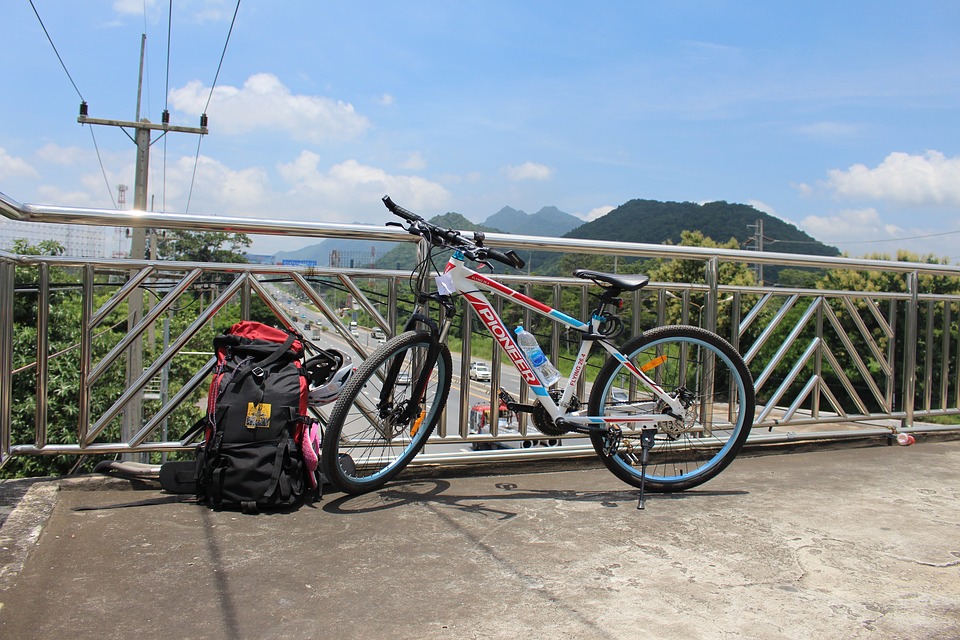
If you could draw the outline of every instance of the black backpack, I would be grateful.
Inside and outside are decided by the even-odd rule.
[[[255,513],[262,509],[295,507],[302,503],[307,491],[307,471],[300,445],[307,420],[308,385],[303,366],[304,344],[298,335],[255,322],[246,321],[235,324],[228,332],[214,338],[217,360],[209,392],[205,438],[199,446],[196,468],[196,489],[198,500],[215,508],[239,508],[248,513]]]

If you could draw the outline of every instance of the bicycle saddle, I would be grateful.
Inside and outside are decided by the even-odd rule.
[[[598,284],[605,283],[623,291],[632,291],[637,290],[645,286],[649,281],[649,276],[638,274],[614,274],[584,269],[578,269],[573,272],[574,277],[585,279],[589,279]]]

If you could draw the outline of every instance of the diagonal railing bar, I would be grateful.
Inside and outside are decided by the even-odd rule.
[[[212,372],[216,361],[216,357],[211,357],[207,362],[134,436],[130,441],[130,445],[135,447],[141,444],[179,407],[206,379]],[[185,441],[180,441],[177,448],[188,445],[192,438]]]
[[[883,407],[887,404],[866,363],[841,324],[833,309],[828,305],[824,305],[825,314],[845,349],[847,354],[856,366],[864,381],[869,387],[876,401]],[[889,366],[883,366],[882,354],[878,359],[885,371],[889,371]],[[838,371],[838,376],[843,374],[842,369]]]
[[[789,389],[797,380],[805,367],[815,355],[822,341],[818,338],[814,338],[808,345],[804,352],[795,362],[792,368],[778,387],[772,392],[758,416],[756,420],[756,424],[763,424],[778,408],[778,404],[785,395]]]
[[[797,293],[786,298],[773,318],[747,352],[742,356],[748,365],[752,363],[754,359],[766,343],[775,333],[781,322],[797,302],[800,299]]]
[[[881,366],[885,375],[889,375],[892,370],[892,366],[887,360],[880,346],[874,338],[872,333],[869,329],[850,296],[842,296],[840,299],[850,318],[856,326],[860,334],[865,341],[877,363]],[[883,337],[889,340],[893,336],[888,332],[889,326],[884,322],[880,327],[883,332]],[[846,334],[846,330],[839,326],[840,324],[834,312],[835,326],[838,334]],[[868,303],[866,308],[874,309],[873,303]]]
[[[217,296],[211,305],[201,313],[197,320],[188,327],[152,365],[147,368],[99,419],[92,427],[83,442],[84,445],[90,445],[106,427],[136,395],[142,393],[143,388],[150,379],[157,375],[165,364],[231,299],[240,289],[246,280],[247,275],[241,275],[225,288],[223,292]]]
[[[108,315],[120,304],[139,288],[143,282],[153,274],[155,270],[153,266],[148,266],[141,269],[122,286],[94,313],[91,319],[92,328],[98,326],[103,320]]]
[[[795,323],[793,328],[772,357],[765,368],[755,379],[755,385],[758,389],[762,388],[792,347],[801,333],[807,328],[808,324],[814,317],[823,301],[822,297],[811,301],[805,312]],[[785,319],[786,313],[778,313],[775,319],[771,322],[768,333],[772,334],[774,328],[778,327]],[[794,295],[790,301],[790,307],[797,300]]]
[[[169,292],[142,318],[125,335],[94,367],[88,377],[88,384],[93,384],[127,349],[132,343],[142,336],[156,321],[163,313],[167,311],[183,292],[193,285],[203,274],[202,269],[194,269],[183,277],[177,285]]]
[[[842,365],[829,347],[824,347],[822,353],[836,374],[851,400],[855,403],[861,414],[865,415],[869,413],[868,408],[860,396],[850,379],[846,374]],[[889,403],[887,399],[880,397],[876,397],[881,406],[887,407]],[[824,389],[829,389],[829,385],[824,385]],[[879,396],[877,391],[874,396]]]

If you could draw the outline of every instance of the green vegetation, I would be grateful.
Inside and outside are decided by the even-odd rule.
[[[76,444],[80,407],[81,276],[77,271],[52,267],[49,274],[50,292],[48,333],[47,442],[51,444]],[[17,266],[15,270],[13,365],[11,419],[11,440],[13,444],[36,442],[36,370],[37,321],[40,271],[37,267]],[[167,247],[160,252],[164,257],[190,261],[246,262],[241,248],[250,245],[245,236],[225,233],[199,234],[181,232],[166,236]],[[208,360],[213,337],[241,319],[239,301],[232,301],[218,312],[213,323],[202,328],[170,363],[169,395],[176,393]],[[26,477],[64,474],[79,471],[90,471],[103,456],[47,455],[13,457],[0,471],[0,477]],[[121,357],[103,372],[91,387],[90,408],[93,423],[113,404],[125,390],[125,358]],[[96,366],[127,333],[127,306],[125,302],[118,305],[96,328],[91,360]],[[194,320],[199,310],[210,298],[209,277],[206,286],[183,293],[167,316],[171,337],[179,336]],[[197,403],[206,392],[201,384],[201,389],[171,415],[167,426],[172,438],[186,431],[203,413]],[[97,273],[95,277],[93,308],[100,309],[122,285],[113,273]],[[64,248],[56,242],[44,241],[34,246],[22,240],[15,243],[13,252],[25,255],[61,255]],[[158,328],[153,339],[144,338],[144,366],[152,364],[162,348],[162,331]],[[120,438],[120,418],[108,423],[96,441],[117,442]],[[251,305],[251,318],[273,322],[273,315],[265,305],[256,300]],[[143,405],[144,420],[150,419],[159,408],[160,400],[146,399]],[[162,297],[163,291],[152,285],[147,291]]]

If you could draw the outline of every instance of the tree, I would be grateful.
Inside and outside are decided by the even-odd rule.
[[[50,298],[47,342],[48,351],[47,420],[47,436],[50,443],[77,443],[77,421],[79,417],[80,353],[77,347],[81,337],[81,299],[79,278],[66,270],[54,267],[50,269]],[[33,442],[35,429],[37,316],[39,276],[36,267],[18,266],[15,270],[13,365],[17,373],[12,377],[11,434],[13,443]],[[74,456],[60,455],[56,456],[26,456],[14,458],[1,471],[3,477],[58,475],[69,472],[81,461],[89,469],[93,461],[85,461]],[[123,391],[123,375],[120,367],[112,367],[96,382],[91,400],[91,410],[96,414],[102,413]],[[94,360],[102,357],[124,334],[124,323],[120,311],[115,311],[102,323],[107,329],[95,343]],[[44,241],[35,246],[18,239],[14,244],[14,251],[26,255],[60,255],[64,248],[54,241]],[[105,293],[100,295],[94,306],[102,303]],[[116,433],[108,430],[107,437],[114,437]]]
[[[181,230],[166,230],[157,241],[157,258],[163,260],[199,262],[247,263],[246,250],[253,243],[247,234],[214,231],[196,232]]]
[[[944,326],[945,307],[950,301],[934,301],[919,305],[917,323],[920,328],[915,341],[909,345],[905,343],[906,336],[905,327],[907,308],[901,301],[891,308],[890,304],[878,305],[875,309],[884,315],[892,313],[900,317],[886,318],[887,322],[895,321],[898,327],[893,348],[893,360],[895,375],[895,390],[903,389],[903,361],[907,349],[912,349],[916,356],[916,402],[920,401],[929,387],[935,398],[940,386],[942,367],[940,361],[931,363],[931,378],[925,376],[928,333],[923,329],[931,321],[934,328],[932,337],[933,345],[940,344],[945,330],[957,334],[957,313],[953,313],[950,327]],[[907,278],[903,272],[834,269],[825,273],[817,283],[819,289],[870,292],[907,292]],[[918,283],[919,291],[927,295],[955,296],[960,294],[960,279],[955,277],[921,274]],[[853,304],[870,333],[870,337],[885,354],[889,350],[889,340],[885,332],[873,318],[874,311],[866,308],[874,303],[866,298],[853,299]],[[866,341],[846,309],[837,303],[835,312],[861,354],[871,354]],[[939,265],[951,264],[949,259],[929,254],[922,256],[899,249],[894,261]],[[951,389],[958,373],[956,369],[957,363],[934,347],[933,358],[947,359],[948,369],[946,373]],[[876,360],[865,355],[864,359],[872,374],[882,375],[882,367]],[[866,258],[874,260],[892,260],[888,254],[872,254]],[[846,374],[852,379],[858,378],[860,374],[851,368]]]

